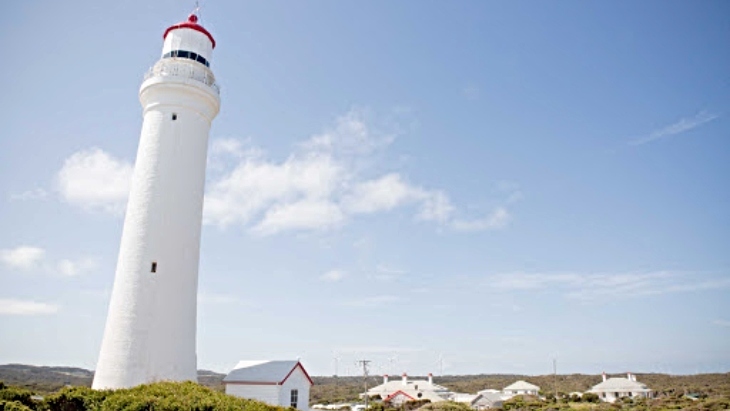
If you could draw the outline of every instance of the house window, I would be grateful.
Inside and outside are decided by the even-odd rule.
[[[152,262],[151,265],[151,271],[152,273],[156,273],[157,269],[157,262]]]
[[[290,393],[290,406],[293,408],[297,408],[298,400],[298,390],[296,389],[292,389]]]
[[[178,114],[174,113],[172,115],[172,119],[174,122],[177,118],[177,115]]]

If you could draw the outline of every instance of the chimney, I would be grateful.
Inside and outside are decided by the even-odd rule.
[[[632,376],[631,372],[627,372],[627,379],[630,381],[632,381]]]
[[[605,382],[607,379],[607,377],[605,372],[605,370],[602,374],[603,381]]]
[[[407,385],[407,374],[404,372],[402,376],[402,383],[404,386]]]
[[[428,383],[432,385],[433,383],[433,375],[432,373],[428,373]]]
[[[386,373],[383,377],[383,384],[387,384],[389,381],[389,377]]]

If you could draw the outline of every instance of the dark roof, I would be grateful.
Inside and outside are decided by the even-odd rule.
[[[312,385],[313,383],[309,375],[299,361],[293,360],[283,360],[281,361],[241,361],[236,366],[223,380],[223,382],[231,382],[281,384],[288,378],[298,366]]]

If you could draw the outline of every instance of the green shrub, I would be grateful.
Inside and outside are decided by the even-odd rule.
[[[27,406],[20,402],[16,401],[12,401],[0,400],[0,411],[33,411],[33,409]]]
[[[178,383],[168,382],[153,383],[128,389],[110,390],[99,391],[84,387],[65,388],[55,394],[48,396],[43,403],[45,410],[52,411],[220,411],[285,411],[285,408],[272,406],[258,401],[234,397],[191,382]]]
[[[16,402],[32,409],[35,405],[34,401],[31,399],[32,393],[26,389],[15,387],[8,387],[3,384],[0,387],[0,401],[12,402]]]
[[[582,402],[596,403],[600,402],[600,398],[597,394],[588,392],[590,393],[584,393],[582,397]]]

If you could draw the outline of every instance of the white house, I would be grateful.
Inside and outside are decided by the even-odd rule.
[[[503,389],[503,393],[510,396],[521,395],[532,395],[537,396],[541,387],[529,383],[525,381],[520,380],[504,388]]]
[[[244,398],[260,400],[269,404],[286,407],[291,407],[304,411],[309,411],[309,398],[310,388],[313,384],[312,380],[300,362],[295,360],[287,361],[240,361],[234,368],[223,380],[226,394],[232,395]]]
[[[608,378],[604,372],[602,376],[603,381],[591,388],[588,392],[597,394],[602,401],[613,403],[618,399],[623,397],[638,398],[650,398],[653,392],[644,384],[637,381],[635,374],[627,373],[627,378],[618,378],[616,377]]]
[[[402,379],[391,381],[387,374],[383,378],[383,383],[368,390],[366,393],[360,394],[361,398],[366,395],[370,398],[386,400],[393,404],[408,401],[429,399],[432,402],[438,402],[448,400],[453,394],[450,390],[445,387],[433,383],[433,376],[429,373],[427,380],[409,380],[407,374],[403,373]]]

